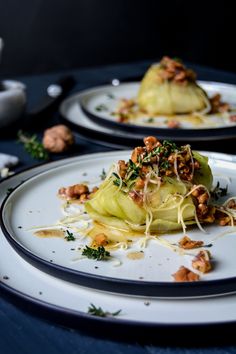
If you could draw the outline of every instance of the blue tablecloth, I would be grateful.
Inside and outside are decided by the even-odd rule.
[[[99,332],[95,327],[86,332],[61,327],[55,323],[47,321],[17,307],[17,303],[13,305],[3,296],[0,300],[0,353],[6,354],[21,353],[67,353],[118,353],[147,353],[151,354],[160,353],[184,353],[188,354],[199,353],[236,353],[236,346],[232,337],[232,326],[230,330],[231,335],[227,342],[227,333],[222,335],[222,341],[215,337],[218,346],[214,346],[214,332],[208,340],[204,338],[204,344],[197,340],[197,333],[187,340],[182,332],[181,346],[176,346],[172,339],[172,334],[168,330],[162,335],[167,337],[165,341],[157,335],[154,339],[140,342],[139,338],[123,341],[114,333],[113,338],[96,337],[92,334]],[[44,93],[47,86],[58,79],[61,75],[72,74],[75,78],[77,83],[72,92],[109,82],[114,78],[122,79],[142,75],[150,63],[148,61],[128,64],[107,66],[105,67],[73,70],[69,72],[53,73],[37,76],[32,76],[17,78],[25,83],[27,87],[28,109],[32,107]],[[35,165],[38,161],[33,160],[16,141],[15,137],[9,136],[0,140],[0,151],[17,155],[20,159],[21,163],[16,170]],[[193,66],[198,73],[198,79],[236,83],[236,74],[229,73],[201,67]],[[76,142],[76,147],[71,154],[80,154],[110,150],[110,148],[89,142],[77,135]],[[47,123],[50,125],[58,120],[56,112]],[[57,159],[70,155],[60,155],[52,159]],[[224,152],[223,144],[218,150]],[[232,147],[235,153],[236,147]],[[219,347],[220,343],[225,346]],[[197,345],[198,341],[201,346]]]

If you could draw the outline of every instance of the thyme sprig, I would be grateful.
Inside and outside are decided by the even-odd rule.
[[[137,162],[133,162],[131,159],[127,162],[126,167],[125,176],[120,177],[118,173],[113,172],[113,183],[117,186],[124,192],[129,192],[134,185],[137,178],[143,178],[143,170],[151,172],[149,171],[153,170],[160,178],[162,175],[166,175],[166,171],[172,168],[171,164],[168,159],[171,154],[178,153],[187,153],[187,147],[185,146],[179,147],[174,143],[167,140],[164,140],[160,146],[157,146],[150,151],[144,148],[143,149],[142,153],[138,154],[137,158]],[[147,168],[143,167],[148,164]]]
[[[113,317],[119,315],[121,312],[121,310],[116,311],[112,313],[107,311],[104,311],[101,307],[97,307],[93,304],[91,303],[88,309],[88,314],[90,314],[94,316],[103,317]]]
[[[109,258],[110,256],[110,252],[106,251],[104,247],[102,246],[97,247],[99,248],[92,248],[86,245],[82,252],[82,256],[83,255],[90,259],[94,259],[98,261],[103,260],[105,260]]]
[[[49,156],[47,152],[41,142],[38,140],[37,135],[30,135],[20,130],[17,135],[18,137],[18,141],[24,144],[24,149],[35,159],[42,160],[46,160],[50,157]]]
[[[127,173],[126,174],[128,177],[126,183],[129,180],[133,180],[137,178],[139,175],[140,170],[140,166],[137,165],[130,159],[128,163]]]
[[[76,238],[74,237],[73,233],[67,230],[66,231],[67,235],[65,237],[66,241],[75,241]]]
[[[211,196],[214,200],[218,200],[219,198],[227,195],[228,191],[228,185],[224,188],[220,187],[220,182],[218,181],[214,189],[210,192]]]
[[[119,187],[122,186],[122,187],[126,187],[127,185],[125,181],[121,179],[117,173],[113,172],[112,175],[116,178],[113,180],[113,184]]]
[[[103,167],[101,174],[100,173],[100,178],[102,181],[106,179],[107,174],[104,168]]]

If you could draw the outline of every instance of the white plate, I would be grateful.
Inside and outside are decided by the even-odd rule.
[[[121,129],[127,132],[145,133],[147,134],[156,129],[168,129],[167,123],[168,117],[164,115],[158,116],[148,116],[144,114],[130,120],[126,123],[119,123],[117,116],[113,114],[116,111],[121,99],[133,99],[137,97],[140,83],[136,82],[137,83],[129,83],[121,84],[117,87],[111,86],[102,86],[84,91],[82,96],[80,99],[80,105],[85,112],[95,123],[105,125],[103,126],[108,127]],[[209,114],[201,123],[198,119],[198,122],[191,117],[190,119],[186,119],[186,115],[183,115],[180,129],[211,129],[218,128],[235,127],[236,123],[230,120],[230,115],[226,114]],[[228,84],[200,81],[198,83],[207,93],[210,98],[215,94],[219,92],[222,96],[222,101],[229,103],[232,107],[236,107],[236,86]],[[180,119],[180,114],[172,119]],[[151,123],[148,119],[152,118]]]
[[[87,289],[80,286],[57,279],[44,273],[33,267],[22,259],[10,246],[0,231],[0,275],[1,279],[0,286],[3,290],[7,291],[9,300],[13,296],[17,296],[19,300],[25,299],[30,304],[41,308],[41,313],[47,312],[49,317],[55,313],[60,317],[67,320],[67,324],[73,321],[79,323],[84,319],[89,319],[103,323],[114,324],[126,329],[126,326],[134,326],[142,328],[156,328],[168,326],[199,325],[204,326],[231,323],[236,321],[236,295],[224,296],[210,299],[206,298],[202,299],[180,300],[165,300],[142,298],[137,298],[113,295]],[[40,166],[12,177],[2,182],[0,190],[0,199],[2,202],[6,195],[8,189],[16,186],[24,180],[48,169],[68,163],[77,161],[81,158],[73,158],[52,163],[49,165]],[[95,317],[87,314],[87,310],[91,303],[97,306],[101,306],[105,310],[111,311],[122,310],[121,314],[115,318],[105,318]],[[227,155],[225,158],[233,161],[235,157]]]
[[[81,102],[90,97],[94,98],[96,103],[98,93],[98,100],[100,95],[111,103],[110,111],[116,101],[108,98],[107,94],[113,92],[115,96],[117,91],[122,96],[130,91],[132,95],[137,91],[138,83],[134,83],[120,84],[115,87],[112,85],[104,85],[77,93],[66,99],[62,103],[59,110],[63,121],[73,129],[82,135],[94,140],[118,146],[131,146],[140,145],[144,136],[154,134],[161,139],[170,139],[175,141],[194,142],[206,142],[233,139],[236,135],[236,126],[230,126],[219,129],[172,129],[149,127],[142,127],[134,125],[127,125],[114,122],[109,114],[109,119],[103,119],[103,111],[100,116],[96,116],[97,119],[93,120],[88,117],[81,106]],[[228,101],[236,103],[236,90],[234,85],[212,82],[203,82],[204,86],[211,95],[217,92],[222,93],[223,97],[227,97]],[[96,105],[92,99],[91,111]],[[85,111],[88,115],[88,110]]]
[[[193,250],[185,255],[181,255],[167,247],[160,241],[149,240],[146,248],[142,248],[138,239],[130,249],[112,252],[112,257],[110,261],[99,262],[85,258],[81,259],[82,251],[77,249],[83,249],[84,245],[90,243],[89,238],[82,238],[82,232],[76,233],[77,241],[69,242],[62,238],[42,238],[34,235],[34,228],[46,225],[53,225],[64,216],[59,208],[63,202],[56,195],[60,187],[81,183],[86,180],[91,188],[101,183],[99,176],[103,169],[108,170],[112,163],[120,159],[127,160],[131,152],[117,152],[103,153],[80,157],[78,161],[56,168],[52,168],[28,180],[13,191],[4,204],[2,211],[3,230],[9,241],[18,252],[31,263],[48,273],[76,283],[101,290],[132,295],[167,297],[192,297],[224,294],[236,291],[236,262],[234,252],[236,245],[235,229],[230,227],[208,226],[206,235],[197,228],[186,231],[190,238],[204,241],[205,245],[212,244],[211,251],[215,265],[213,271],[201,277],[201,281],[193,283],[177,283],[173,282],[172,274],[176,272],[182,264],[191,269],[191,261],[199,250]],[[230,192],[227,197],[236,196],[236,164],[228,161],[213,158],[209,160],[215,179],[215,185],[218,180],[222,187],[228,186]],[[171,244],[177,244],[183,233],[178,233],[161,236],[160,239]],[[143,252],[144,257],[138,260],[132,260],[127,257],[132,251]],[[81,225],[87,224],[87,218]]]

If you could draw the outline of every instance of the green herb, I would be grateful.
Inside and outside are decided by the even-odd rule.
[[[107,175],[105,169],[103,168],[101,173],[100,176],[101,180],[105,180]]]
[[[25,149],[33,158],[41,160],[47,160],[48,158],[48,154],[44,147],[37,138],[37,135],[33,135],[31,136],[28,134],[21,131],[20,132],[19,130],[18,135],[19,142],[23,143]]]
[[[121,179],[120,178],[118,174],[114,172],[111,174],[116,178],[113,180],[113,184],[119,187],[122,186],[127,186],[126,182]]]
[[[74,237],[73,233],[72,233],[67,230],[66,229],[67,236],[65,236],[65,239],[68,241],[75,241],[75,237]]]
[[[115,96],[113,94],[109,93],[108,92],[107,97],[111,99],[115,99]]]
[[[83,255],[90,259],[94,259],[99,261],[101,260],[105,260],[110,257],[110,253],[108,251],[107,252],[103,246],[100,246],[97,248],[98,249],[89,247],[88,248],[87,244],[83,250],[82,255]]]
[[[147,119],[146,122],[149,123],[153,123],[154,122],[154,118],[151,117]]]
[[[130,159],[128,164],[127,173],[127,174],[131,173],[130,177],[129,179],[131,180],[136,179],[139,175],[140,167],[138,166]]]
[[[9,195],[14,189],[15,188],[8,188],[6,194]]]
[[[171,152],[176,152],[174,151],[179,150],[176,144],[167,140],[164,140],[163,143],[163,147]]]
[[[173,57],[172,59],[177,62],[182,63],[182,59],[181,59],[177,57]]]
[[[216,200],[217,200],[221,197],[226,196],[228,192],[228,185],[224,188],[220,187],[220,184],[218,180],[216,187],[215,185],[215,187],[211,192],[211,197]]]
[[[106,105],[102,104],[101,104],[97,106],[96,105],[95,110],[99,112],[102,111],[108,111],[108,109]]]
[[[94,316],[103,317],[112,317],[116,316],[120,314],[121,310],[119,310],[115,312],[111,313],[107,311],[104,311],[101,307],[97,307],[93,304],[91,303],[88,309],[88,314],[90,314]]]
[[[169,162],[166,160],[164,160],[160,165],[161,168],[165,170],[167,170],[169,167]]]

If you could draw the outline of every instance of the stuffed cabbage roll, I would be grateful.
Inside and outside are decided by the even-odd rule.
[[[195,73],[191,70],[186,68],[181,61],[172,59],[168,57],[164,57],[160,63],[151,66],[145,75],[141,83],[140,89],[139,89],[137,101],[140,109],[152,115],[159,114],[166,114],[170,115],[177,114],[182,114],[206,110],[210,109],[210,104],[207,95],[202,88],[197,85]]]
[[[185,229],[187,225],[202,222],[214,222],[213,210],[208,206],[209,192],[213,181],[211,170],[208,164],[208,158],[192,150],[189,145],[178,147],[173,143],[166,141],[161,142],[154,137],[146,137],[144,141],[145,146],[135,148],[128,162],[121,160],[113,165],[105,180],[98,189],[85,204],[86,210],[93,220],[105,225],[123,230],[133,230],[146,233],[153,232],[161,233],[174,230]]]

